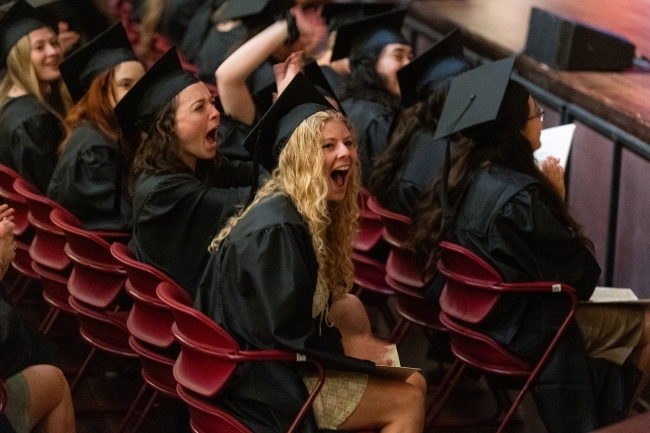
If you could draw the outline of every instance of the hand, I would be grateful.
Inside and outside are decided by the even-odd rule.
[[[6,204],[2,204],[1,206],[0,204],[0,221],[4,219],[6,219],[10,221],[14,221],[14,209],[9,207],[10,206]]]
[[[275,76],[278,95],[281,94],[294,77],[301,71],[302,59],[303,51],[298,51],[290,54],[285,61],[286,62],[275,64],[273,68]]]
[[[392,361],[389,357],[390,352],[385,343],[366,334],[347,335],[342,340],[345,355],[352,357],[371,361],[378,365],[392,365]]]
[[[299,31],[300,36],[296,44],[303,49],[309,58],[314,57],[314,54],[321,51],[327,45],[327,29],[324,18],[321,15],[320,9],[311,9],[304,11],[300,6],[295,6],[290,11],[296,20],[296,25]]]
[[[545,175],[556,190],[562,199],[565,200],[566,189],[564,179],[564,170],[560,164],[560,159],[550,156],[542,162],[540,170]]]
[[[3,278],[9,267],[9,264],[15,259],[16,244],[14,240],[14,234],[15,224],[11,221],[5,218],[0,221],[0,279]]]
[[[68,24],[64,22],[58,22],[58,40],[63,52],[66,53],[79,41],[80,37],[79,33],[69,30]]]

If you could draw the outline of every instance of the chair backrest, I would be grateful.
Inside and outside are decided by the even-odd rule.
[[[179,384],[177,387],[177,393],[182,400],[188,404],[191,416],[191,427],[193,432],[200,433],[211,433],[215,432],[224,433],[253,433],[232,416]]]
[[[213,320],[201,312],[193,308],[191,299],[185,291],[178,286],[163,282],[158,287],[157,291],[159,298],[171,308],[174,318],[173,332],[176,339],[181,345],[181,352],[174,367],[174,375],[177,381],[185,387],[205,397],[211,397],[218,393],[230,377],[236,366],[237,361],[233,356],[239,352],[239,347],[236,341],[231,337]]]
[[[381,238],[384,227],[380,216],[375,213],[367,206],[367,202],[370,197],[370,193],[365,188],[360,188],[358,196],[359,216],[359,231],[354,243],[354,248],[359,251],[365,252],[371,250]]]
[[[128,277],[125,287],[127,293],[132,297],[134,302],[127,322],[127,326],[132,335],[145,342],[160,348],[166,348],[172,345],[175,341],[171,330],[174,319],[170,307],[157,297],[156,289],[161,282],[166,282],[172,285],[177,285],[174,281],[161,271],[152,266],[139,262],[128,246],[117,242],[112,244],[110,250],[114,258],[118,260],[125,267]]]
[[[407,240],[410,224],[410,218],[404,215],[389,211],[381,206],[373,197],[369,197],[367,201],[368,208],[375,213],[380,216],[384,225],[384,229],[383,236],[386,241],[392,245],[403,248]]]
[[[27,218],[35,230],[35,235],[30,246],[30,255],[34,261],[44,266],[61,272],[67,269],[70,264],[70,260],[64,252],[64,247],[67,242],[63,231],[51,222],[50,214],[53,209],[64,209],[52,200],[40,194],[37,189],[22,178],[17,178],[13,184],[15,191],[25,198],[27,205],[29,209]]]
[[[475,254],[467,249],[455,244],[444,241],[440,243],[441,253],[437,268],[446,278],[446,285],[440,298],[440,305],[443,311],[455,318],[468,323],[476,324],[481,322],[494,308],[498,301],[500,292],[498,288],[503,282],[501,276],[487,263]]]
[[[14,223],[16,226],[14,233],[16,236],[20,236],[27,231],[30,226],[29,220],[27,218],[29,209],[26,200],[23,196],[16,192],[13,185],[16,179],[21,178],[19,174],[7,166],[0,164],[0,196],[4,202],[14,209]]]
[[[51,214],[51,219],[58,229],[62,230],[67,241],[64,251],[73,263],[73,269],[68,280],[68,289],[71,295],[78,300],[97,308],[106,308],[115,300],[122,289],[126,280],[127,275],[121,263],[116,260],[110,252],[110,245],[103,239],[92,232],[82,228],[80,223],[72,214],[62,209],[52,209]]]

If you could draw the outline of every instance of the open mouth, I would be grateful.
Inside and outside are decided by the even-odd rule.
[[[333,170],[330,176],[334,183],[338,187],[344,187],[349,171],[350,165],[346,165],[337,168]]]
[[[217,127],[215,127],[215,128],[211,130],[206,134],[206,138],[210,144],[212,144],[216,143],[217,133]]]

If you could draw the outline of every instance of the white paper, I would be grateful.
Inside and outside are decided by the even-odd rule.
[[[637,301],[638,298],[631,289],[627,288],[596,287],[589,301],[598,303],[607,302],[616,302]]]
[[[565,169],[567,164],[575,130],[576,125],[571,123],[541,130],[541,147],[534,154],[535,159],[540,163],[545,160],[548,156],[559,158],[561,166]]]

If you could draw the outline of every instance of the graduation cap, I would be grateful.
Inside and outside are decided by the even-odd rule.
[[[278,15],[288,10],[295,5],[294,0],[226,0],[215,12],[212,16],[213,22],[222,22],[239,19],[255,17],[267,17],[273,19]]]
[[[187,87],[199,81],[195,76],[183,70],[175,46],[171,47],[144,75],[126,94],[113,110],[122,130],[127,130],[136,125],[145,132],[149,130],[159,110],[170,100]]]
[[[101,73],[114,67],[123,62],[138,60],[132,50],[131,45],[125,30],[121,23],[117,23],[65,59],[60,66],[62,76],[72,97],[75,102],[82,98],[89,88],[93,80]]]
[[[302,73],[298,73],[288,85],[271,107],[254,127],[244,141],[243,145],[254,157],[252,185],[248,203],[252,201],[257,191],[259,170],[258,165],[262,165],[270,174],[277,166],[279,156],[295,130],[304,120],[321,111],[334,109],[325,98],[307,78]]]
[[[322,8],[321,16],[324,17],[330,29],[336,29],[345,24],[362,19],[362,18],[390,11],[395,8],[395,2],[375,2],[371,3],[355,1],[357,2],[335,3],[326,3]]]
[[[527,100],[529,95],[526,89],[520,84],[510,80],[510,76],[515,62],[515,57],[511,57],[484,65],[458,76],[453,80],[434,136],[434,140],[446,137],[458,131],[470,138],[475,138],[489,135],[493,133],[513,126],[516,119],[513,109],[517,107],[516,99]],[[441,204],[443,213],[443,218],[449,221],[453,215],[448,198],[448,179],[450,168],[449,141],[448,139],[442,178]]]
[[[408,9],[401,9],[394,11],[375,15],[343,25],[338,29],[335,43],[332,52],[331,61],[349,57],[351,64],[366,56],[377,56],[386,45],[396,43],[408,45],[408,42],[401,32],[402,25]]]
[[[6,68],[6,60],[9,53],[19,40],[33,31],[48,26],[39,12],[24,0],[17,0],[0,19],[0,69]]]
[[[408,64],[397,71],[397,76],[400,87],[403,107],[409,107],[420,101],[424,100],[438,88],[450,83],[455,76],[472,69],[472,64],[463,56],[463,47],[460,29],[456,28],[430,49]]]

